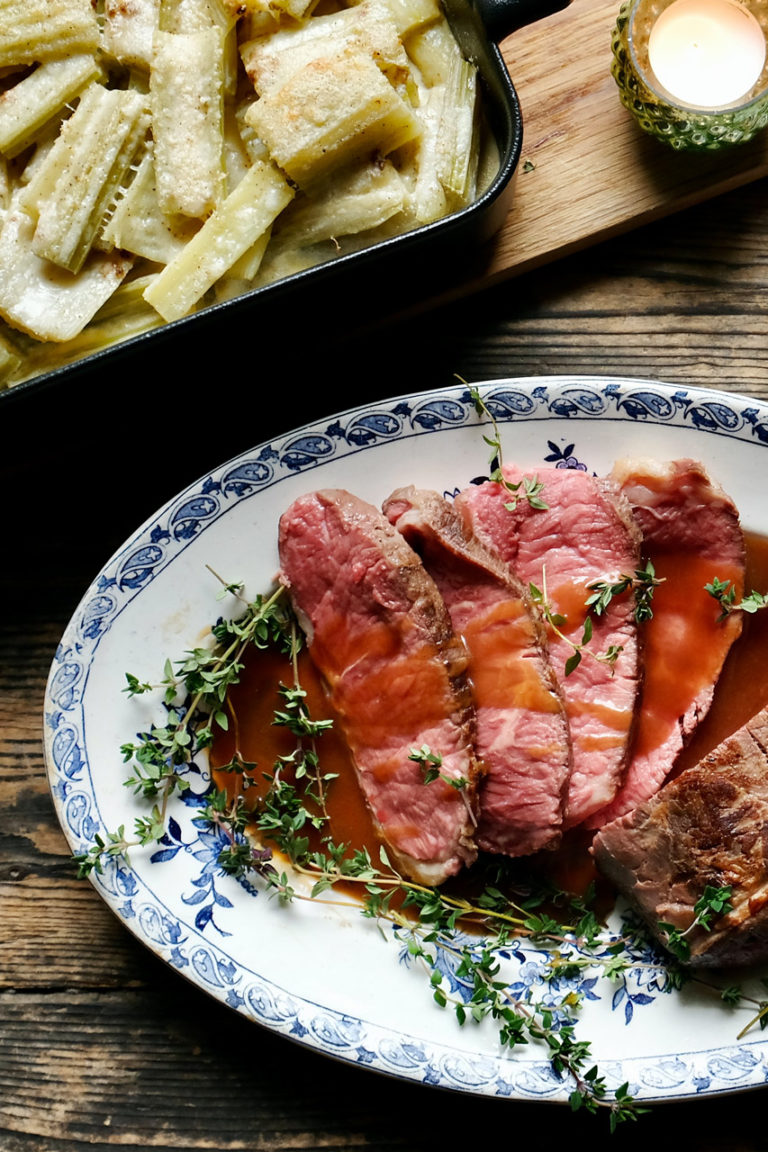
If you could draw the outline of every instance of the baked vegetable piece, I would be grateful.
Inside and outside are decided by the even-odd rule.
[[[122,254],[91,253],[76,278],[37,256],[33,250],[34,227],[30,217],[13,202],[4,214],[0,231],[0,312],[23,332],[42,340],[65,341],[77,336],[122,282],[132,265],[131,259]]]
[[[99,48],[99,28],[95,9],[90,0],[0,0],[0,68],[33,65],[50,59],[62,59],[77,53],[95,54]]]
[[[362,50],[347,46],[339,55],[315,58],[289,76],[285,83],[269,87],[261,98],[250,107],[247,118],[269,149],[276,162],[299,187],[311,186],[330,171],[372,153],[386,155],[419,136],[420,128],[416,115],[387,79],[372,58]]]
[[[144,292],[144,298],[168,321],[180,318],[188,312],[211,285],[258,242],[293,196],[293,190],[278,169],[270,164],[254,164],[225,201],[200,230]]]
[[[204,220],[221,200],[225,189],[223,159],[223,83],[221,34],[212,26],[208,30],[192,33],[171,33],[159,31],[155,35],[150,84],[152,119],[158,199],[163,213],[172,217],[177,214]]]
[[[21,196],[20,205],[35,221],[32,249],[36,255],[72,272],[80,270],[102,227],[106,215],[123,184],[129,181],[132,166],[145,143],[150,120],[148,101],[141,93],[131,90],[108,89],[100,84],[92,84],[84,92],[74,113],[64,124],[57,139]]]
[[[103,45],[106,52],[122,64],[140,68],[148,72],[151,65],[154,36],[159,24],[161,0],[131,0],[130,5],[121,0],[104,0],[104,15]]]
[[[91,82],[103,79],[102,69],[95,56],[89,53],[78,53],[68,58],[44,62],[7,92],[0,105],[0,152],[12,159],[32,144],[55,116],[61,115],[70,101],[74,101]]]

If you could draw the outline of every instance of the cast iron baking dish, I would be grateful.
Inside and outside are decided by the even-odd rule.
[[[499,169],[479,197],[466,208],[421,227],[307,269],[97,351],[72,364],[42,374],[0,392],[0,409],[9,417],[9,407],[50,389],[66,389],[77,381],[96,378],[107,389],[116,376],[128,381],[132,374],[157,373],[159,383],[182,351],[188,363],[191,349],[218,349],[225,360],[239,348],[248,359],[242,336],[247,335],[250,346],[259,332],[270,334],[279,322],[288,337],[303,331],[303,322],[311,318],[315,331],[327,323],[350,325],[364,323],[380,310],[393,314],[427,297],[450,276],[455,277],[463,261],[499,229],[509,210],[514,192],[514,176],[521,154],[523,127],[519,99],[498,44],[519,29],[567,7],[571,0],[445,0],[444,8],[465,56],[478,66],[484,112],[499,155]]]

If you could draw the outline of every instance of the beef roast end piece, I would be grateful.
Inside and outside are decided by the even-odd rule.
[[[662,944],[665,939],[658,923],[666,922],[684,932],[695,920],[694,907],[707,886],[731,888],[732,910],[712,924],[711,931],[696,926],[687,937],[690,947],[690,964],[694,967],[724,967],[763,962],[768,958],[768,712],[766,708],[700,762],[663,787],[652,799],[602,828],[593,839],[592,850],[598,867],[643,917]]]
[[[474,711],[466,674],[467,655],[435,584],[412,549],[378,509],[343,490],[322,490],[297,499],[281,517],[279,535],[281,576],[307,637],[309,652],[327,686],[331,702],[340,721],[377,834],[395,866],[420,884],[437,885],[475,860],[474,828],[477,782],[481,771],[474,750]],[[441,761],[439,777],[426,784],[422,767],[410,754],[426,745]],[[459,788],[445,779],[464,782]]]

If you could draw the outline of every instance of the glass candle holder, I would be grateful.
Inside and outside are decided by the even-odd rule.
[[[765,46],[768,27],[768,0],[624,0],[612,36],[612,74],[618,86],[621,100],[643,130],[678,150],[703,151],[726,147],[747,141],[768,124],[768,53]],[[726,25],[718,26],[717,18],[725,16]]]

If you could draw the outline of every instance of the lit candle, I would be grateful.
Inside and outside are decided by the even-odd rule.
[[[675,0],[661,14],[651,30],[648,43],[649,63],[658,81],[677,100],[691,107],[705,109],[720,108],[737,102],[751,90],[762,72],[766,56],[766,40],[758,20],[736,0]]]

